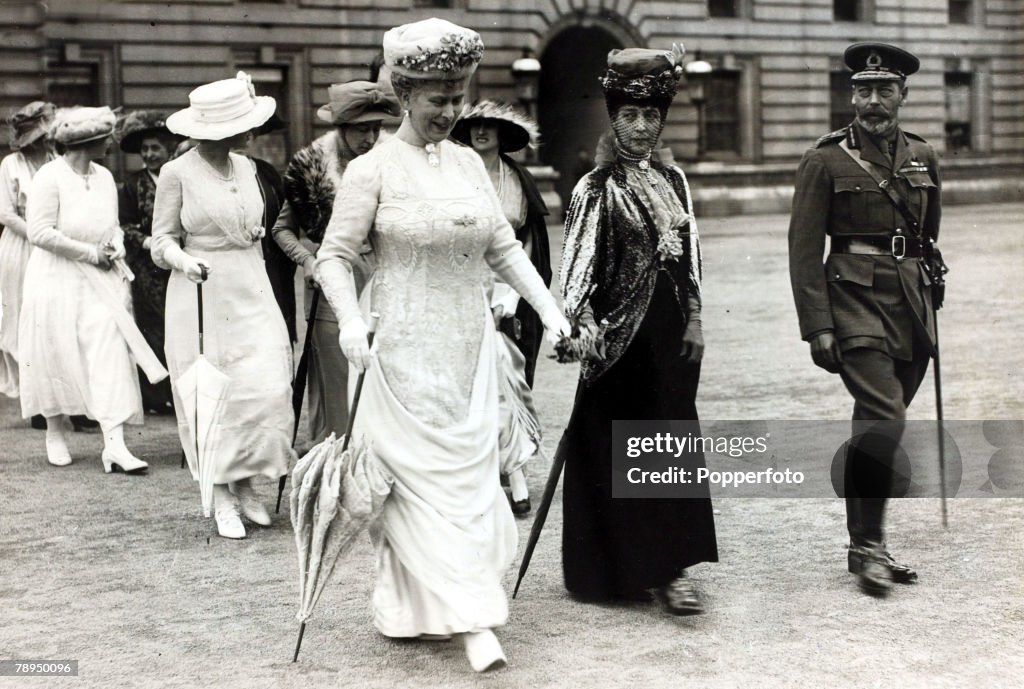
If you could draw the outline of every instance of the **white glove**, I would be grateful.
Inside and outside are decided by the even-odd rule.
[[[204,282],[212,270],[210,263],[205,259],[193,257],[187,254],[182,257],[180,268],[187,278],[194,283],[199,283]]]
[[[376,347],[371,349],[368,343],[368,327],[361,317],[354,317],[340,327],[339,336],[339,343],[345,357],[358,373],[362,373],[370,364],[376,352]]]
[[[107,254],[112,262],[125,257],[126,251],[124,243],[122,239],[118,237],[114,237],[107,243]]]
[[[549,343],[553,345],[557,344],[559,340],[565,337],[569,337],[571,333],[571,326],[562,313],[556,309],[553,312],[545,314],[543,320],[546,330],[546,338]]]

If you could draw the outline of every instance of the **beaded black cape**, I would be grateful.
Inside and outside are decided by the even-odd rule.
[[[658,271],[664,271],[671,280],[677,304],[685,318],[688,300],[700,299],[702,270],[699,239],[695,221],[691,221],[683,238],[683,255],[673,260],[662,260],[657,251],[659,234],[653,219],[637,193],[629,185],[623,163],[618,161],[589,173],[576,185],[567,214],[560,280],[567,316],[578,323],[589,307],[597,323],[607,320],[605,360],[586,360],[580,365],[583,380],[593,381],[615,364],[630,344],[645,315],[654,291]],[[687,213],[692,214],[692,204],[685,176],[679,168],[652,160],[649,173],[676,194]]]

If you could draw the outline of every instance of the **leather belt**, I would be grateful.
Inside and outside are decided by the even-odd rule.
[[[921,258],[923,254],[921,241],[916,238],[900,234],[886,236],[870,235],[854,237],[850,236],[833,236],[831,242],[831,253],[890,256],[899,260],[910,258]]]

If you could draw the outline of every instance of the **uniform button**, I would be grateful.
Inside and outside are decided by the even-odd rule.
[[[903,230],[902,228],[896,228],[895,232],[897,235],[902,234]]]
[[[838,273],[836,273],[835,276],[836,279],[841,279],[841,275]]]
[[[856,185],[855,188],[855,190],[859,191],[861,190],[861,186],[860,185]]]

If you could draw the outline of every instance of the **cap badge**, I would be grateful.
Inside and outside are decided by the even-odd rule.
[[[880,55],[876,51],[872,50],[866,60],[866,66],[873,69],[877,69],[881,66],[883,61]]]

